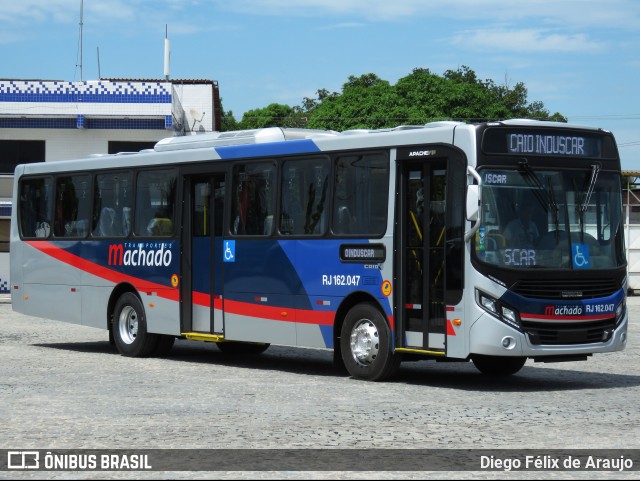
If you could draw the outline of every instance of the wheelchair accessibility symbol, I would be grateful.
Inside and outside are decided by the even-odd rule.
[[[224,249],[223,256],[224,262],[235,262],[235,242],[234,240],[230,240],[228,241],[224,241],[223,246],[224,244]]]
[[[573,267],[577,269],[591,268],[590,259],[589,244],[576,243],[572,245],[572,259]]]

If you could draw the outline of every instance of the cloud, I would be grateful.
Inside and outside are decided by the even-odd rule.
[[[573,53],[577,52],[592,53],[601,53],[608,47],[605,43],[592,40],[584,33],[562,34],[543,29],[526,29],[486,28],[459,32],[450,39],[452,43],[458,46],[470,45],[476,50],[484,50],[526,52],[550,52]]]
[[[18,1],[10,0],[0,0],[0,24],[5,28],[17,24],[24,25],[47,22],[66,24],[67,23],[78,23],[80,18],[80,0],[22,0]],[[128,2],[124,0],[88,0],[83,2],[84,18],[93,17],[102,20],[109,20],[114,19],[118,20],[134,18],[140,6],[140,2]]]
[[[432,0],[240,0],[200,0],[200,5],[212,5],[221,10],[240,12],[244,14],[281,16],[312,16],[329,15],[379,21],[392,21],[404,18],[423,18],[427,19],[442,18],[477,22],[496,21],[515,23],[526,21],[569,28],[583,28],[588,26],[618,28],[637,28],[640,23],[640,3],[636,0],[610,0],[606,2],[599,0],[565,0],[561,2],[554,0],[520,0],[512,2],[501,0],[449,0],[445,2]]]
[[[361,28],[366,26],[366,24],[361,22],[342,22],[344,23],[340,23],[324,26],[325,27],[320,27],[319,30],[329,30],[346,29]]]

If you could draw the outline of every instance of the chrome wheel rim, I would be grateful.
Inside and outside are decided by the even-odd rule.
[[[136,340],[138,332],[138,315],[134,308],[130,306],[125,306],[120,313],[119,320],[119,330],[120,338],[127,344],[132,344]]]
[[[350,340],[351,353],[355,362],[362,366],[368,366],[372,364],[378,356],[379,350],[379,335],[378,330],[374,324],[369,319],[362,319],[356,323],[351,333]]]

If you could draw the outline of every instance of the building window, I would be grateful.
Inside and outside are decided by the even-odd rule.
[[[108,154],[115,154],[123,152],[138,152],[142,150],[149,149],[153,149],[157,141],[108,141]]]
[[[45,141],[33,140],[0,140],[0,174],[13,174],[17,165],[45,161]]]

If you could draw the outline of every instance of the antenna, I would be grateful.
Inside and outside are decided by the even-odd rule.
[[[96,47],[97,51],[97,56],[98,74],[98,79],[101,79],[100,64],[99,47]]]
[[[168,34],[168,25],[165,25],[165,32],[164,55],[164,72],[165,80],[169,82],[169,68],[170,52]]]
[[[83,79],[83,0],[80,0],[80,12],[79,35],[80,37],[79,42],[79,53],[80,81],[84,80]]]

